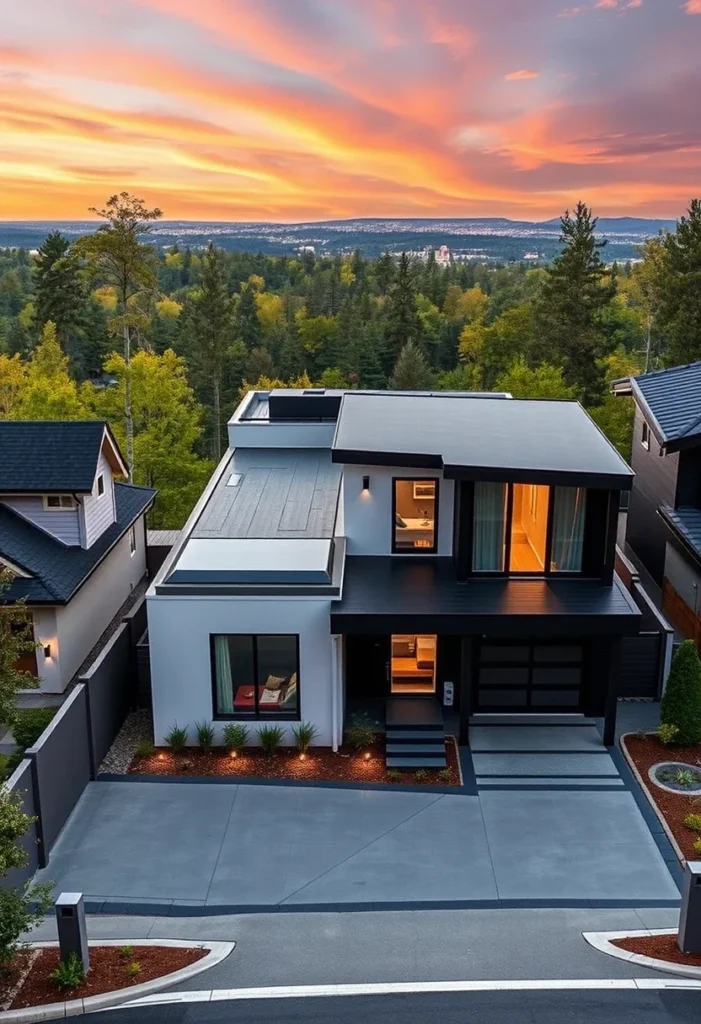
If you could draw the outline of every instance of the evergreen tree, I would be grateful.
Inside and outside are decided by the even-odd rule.
[[[388,342],[395,355],[399,354],[408,342],[419,343],[422,337],[422,324],[417,309],[415,287],[409,257],[404,252],[400,258],[395,282],[390,293],[386,309],[386,334]]]
[[[258,310],[255,292],[251,284],[247,283],[242,286],[236,307],[235,320],[236,334],[244,343],[248,351],[260,345],[261,337],[261,328],[258,316]]]
[[[701,199],[693,199],[686,216],[681,218],[675,231],[666,235],[664,239],[664,255],[658,266],[654,268],[657,283],[654,290],[659,296],[658,325],[666,340],[665,353],[665,363],[669,366],[686,363],[701,359]]]
[[[573,216],[567,211],[561,221],[561,237],[564,247],[548,269],[535,309],[535,335],[539,343],[538,359],[562,366],[566,383],[577,388],[578,394],[586,404],[596,404],[602,400],[605,392],[605,379],[602,361],[609,349],[602,325],[602,315],[616,294],[615,276],[606,268],[601,256],[606,241],[597,241],[595,234],[597,222],[586,205],[579,202]]]
[[[67,353],[73,340],[81,327],[85,303],[85,296],[77,260],[70,256],[70,242],[57,230],[49,233],[37,253],[35,313],[37,327],[41,330],[46,322],[50,320],[54,323],[58,340]]]
[[[378,288],[381,295],[387,295],[396,277],[396,268],[394,259],[390,253],[383,253],[377,260],[375,264],[374,271],[375,280]]]
[[[389,389],[404,391],[420,391],[432,389],[433,381],[433,376],[424,356],[417,344],[411,341],[402,348],[389,381]]]
[[[692,745],[701,743],[701,665],[694,640],[685,640],[678,649],[673,659],[665,690],[660,707],[660,720],[662,724],[676,727],[678,731],[673,742],[679,745]]]
[[[182,346],[190,372],[190,380],[201,400],[205,401],[209,411],[209,430],[214,460],[220,462],[222,447],[222,389],[227,363],[233,353],[234,328],[232,299],[229,294],[219,251],[210,243],[202,261],[200,285],[183,318]],[[244,352],[243,348],[238,354],[241,363]],[[240,385],[240,377],[235,386]]]

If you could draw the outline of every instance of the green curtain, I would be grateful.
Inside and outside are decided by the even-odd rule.
[[[584,534],[585,504],[585,490],[580,488],[564,487],[554,487],[553,492],[554,507],[553,514],[551,567],[553,571],[572,572],[581,572]]]
[[[219,714],[230,714],[234,712],[233,699],[233,685],[227,636],[219,635],[215,637],[215,662],[218,709]]]
[[[502,483],[476,482],[474,496],[473,541],[473,572],[501,572],[504,568],[504,550],[506,507],[506,485]]]

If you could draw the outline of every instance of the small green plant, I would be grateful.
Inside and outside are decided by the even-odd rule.
[[[229,752],[234,752],[238,754],[245,747],[249,737],[249,729],[244,723],[228,723],[223,730],[223,741],[224,745]]]
[[[346,738],[349,744],[357,750],[361,750],[373,744],[375,732],[373,724],[365,714],[361,715],[355,715],[351,721],[346,731]]]
[[[666,746],[674,745],[677,739],[680,730],[676,725],[670,724],[662,724],[658,727],[657,734],[659,739],[662,744]]]
[[[692,831],[701,833],[701,814],[693,813],[688,815],[683,819],[683,823],[686,828]]]
[[[696,854],[700,855],[701,857],[701,838],[698,839],[693,842],[693,848]]]
[[[442,782],[450,782],[451,778],[451,773],[450,769],[446,767],[438,771],[437,776]]]
[[[152,741],[149,740],[145,740],[138,743],[135,750],[135,755],[139,758],[147,758],[152,756],[155,751],[155,747]]]
[[[673,780],[679,785],[687,787],[695,785],[696,778],[694,772],[690,769],[677,769],[674,773]]]
[[[400,781],[402,777],[402,772],[398,769],[394,768],[387,771],[387,779],[393,782]]]
[[[280,725],[266,724],[258,729],[258,736],[262,749],[266,755],[271,756],[275,754],[281,745],[284,738],[284,730]]]
[[[211,723],[203,722],[195,722],[195,729],[198,745],[203,753],[208,752],[212,747],[214,739],[214,728]]]
[[[179,727],[175,722],[165,737],[166,742],[175,753],[180,753],[186,748],[188,737],[188,729]]]
[[[415,771],[415,781],[424,781],[427,777],[428,773],[426,769],[421,768]]]
[[[58,965],[51,973],[50,977],[53,983],[60,989],[70,989],[78,987],[85,980],[85,970],[82,962],[76,953],[71,953],[67,961],[60,961]]]
[[[125,971],[128,977],[133,978],[137,976],[141,973],[142,968],[140,963],[135,960],[131,960],[126,964]]]
[[[127,961],[132,959],[134,954],[133,946],[126,945],[119,948],[118,953],[120,959]]]
[[[312,723],[300,723],[292,728],[297,748],[300,753],[306,754],[313,741],[317,734],[317,729]]]
[[[673,742],[679,746],[701,744],[701,664],[694,640],[685,640],[679,647],[674,656],[660,707],[660,720],[665,725],[675,725],[678,730]]]
[[[24,750],[34,745],[40,736],[56,714],[56,708],[35,708],[33,709],[21,709],[18,713],[18,718],[12,730],[15,743]]]

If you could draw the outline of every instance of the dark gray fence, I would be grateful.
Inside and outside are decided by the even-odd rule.
[[[23,885],[27,880],[31,878],[39,866],[39,847],[40,837],[38,827],[38,822],[34,822],[21,844],[27,855],[28,860],[25,868],[11,870],[2,882],[3,887],[11,888]],[[32,817],[36,816],[32,762],[28,759],[24,759],[6,783],[6,790],[21,796],[23,811]]]
[[[150,652],[148,631],[145,631],[136,646],[137,705],[141,708],[151,707],[152,702],[151,695],[151,675]]]
[[[67,819],[91,778],[90,725],[86,687],[78,684],[34,745],[26,751],[26,757],[33,761],[35,812],[39,817],[38,828],[40,843],[38,848],[40,866],[47,866],[49,853]]]
[[[130,703],[130,688],[132,657],[128,624],[123,622],[88,671],[79,680],[86,687],[90,736],[90,759],[91,777],[96,778],[99,766],[112,744],[126,716]]]
[[[658,632],[642,633],[636,636],[623,637],[621,669],[619,687],[619,696],[659,699],[661,689],[661,671],[664,637]]]

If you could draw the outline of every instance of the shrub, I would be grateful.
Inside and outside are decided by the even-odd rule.
[[[668,724],[662,724],[658,727],[657,734],[659,739],[662,744],[666,746],[674,744],[679,733],[679,729],[676,725]]]
[[[206,752],[210,750],[213,744],[214,736],[214,728],[212,724],[205,722],[196,722],[195,728],[198,744],[202,752]]]
[[[701,838],[698,839],[693,842],[693,848],[696,854],[700,855],[701,857]]]
[[[394,768],[387,771],[387,776],[388,780],[393,781],[400,781],[402,777],[402,772],[398,769]]]
[[[44,920],[45,914],[52,908],[52,883],[44,883],[33,885],[28,881],[22,888],[0,889],[0,969],[10,965],[21,945],[20,938]]]
[[[692,813],[686,816],[683,820],[684,826],[688,829],[695,832],[701,832],[701,814]]]
[[[442,782],[450,782],[451,778],[451,773],[450,769],[446,767],[438,771],[437,776]]]
[[[223,730],[223,738],[224,746],[231,752],[239,752],[245,747],[249,737],[249,729],[244,723],[228,723]]]
[[[118,953],[119,957],[124,960],[132,960],[134,953],[133,947],[129,945],[126,945],[119,948]]]
[[[661,723],[665,725],[675,725],[679,730],[673,742],[679,745],[693,745],[701,743],[701,664],[695,644],[692,640],[684,640],[674,656],[660,710]]]
[[[282,727],[278,725],[267,724],[258,729],[258,735],[261,746],[266,754],[270,756],[276,753],[282,743],[284,736],[284,731]]]
[[[137,960],[132,960],[125,966],[125,971],[128,977],[133,978],[137,976],[141,973],[141,965]]]
[[[187,745],[188,735],[188,730],[185,728],[181,728],[175,723],[165,737],[166,742],[176,754],[183,751]]]
[[[421,768],[415,771],[415,777],[416,781],[422,781],[426,779],[428,773],[427,773],[426,769]]]
[[[306,753],[317,734],[317,729],[312,723],[300,723],[293,727],[292,731],[295,738],[296,745],[300,753]]]
[[[59,989],[69,989],[78,987],[85,980],[85,972],[83,964],[81,960],[75,952],[69,955],[68,960],[59,962],[58,966],[51,972],[50,978]]]
[[[347,742],[357,750],[360,750],[372,744],[374,740],[375,731],[373,725],[366,715],[355,715],[346,731]]]
[[[18,719],[12,730],[16,744],[24,750],[34,745],[44,730],[53,718],[56,712],[56,708],[37,708],[33,709],[23,709],[18,712]]]
[[[153,742],[149,740],[145,740],[138,743],[135,750],[135,755],[140,758],[146,758],[152,756],[156,750]]]

